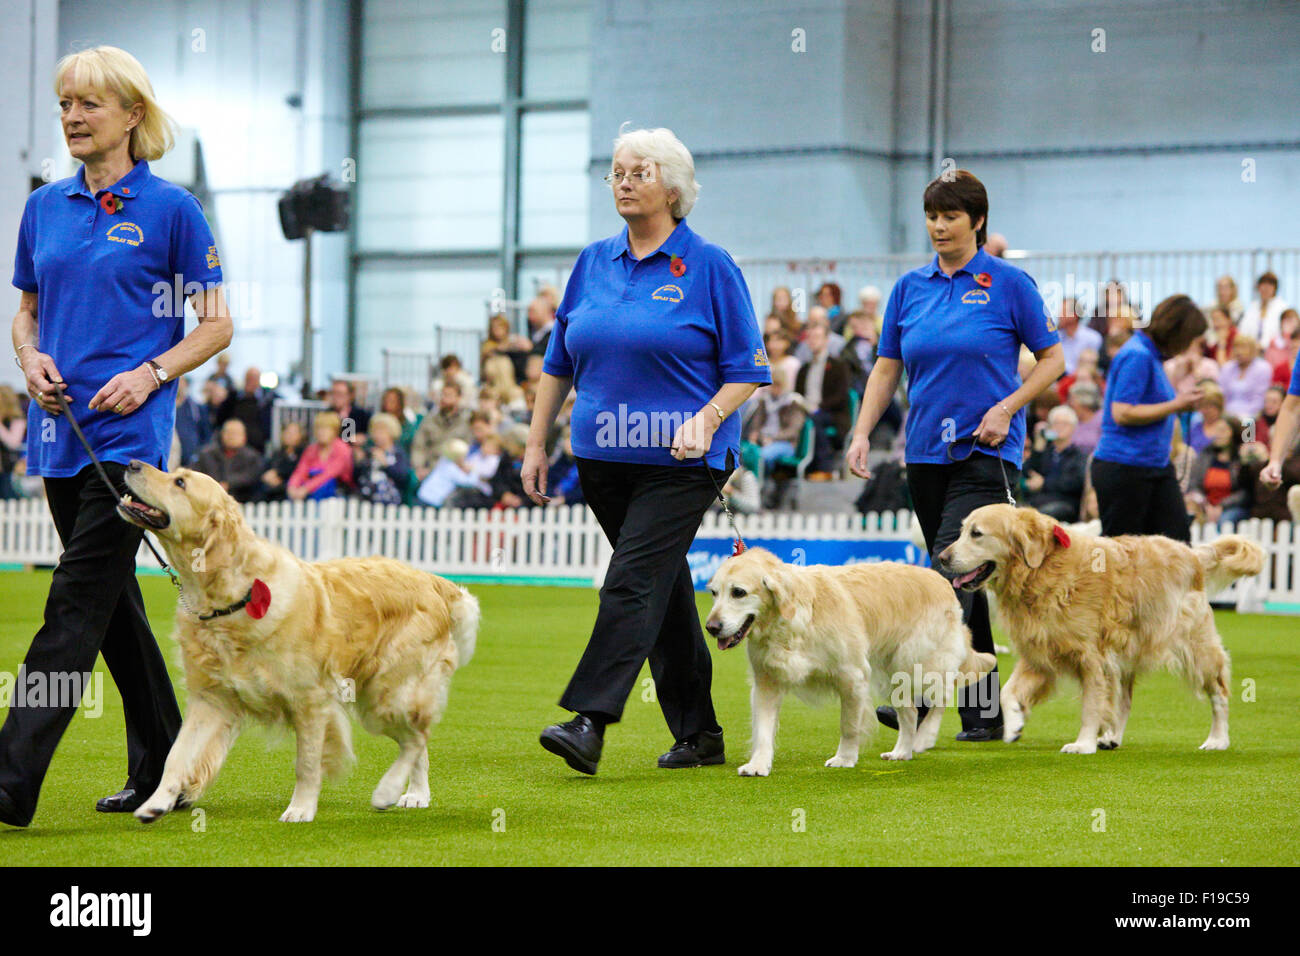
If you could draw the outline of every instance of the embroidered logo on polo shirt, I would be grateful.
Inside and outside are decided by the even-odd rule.
[[[214,269],[220,267],[220,261],[216,245],[210,245],[206,255],[206,264],[209,269]]]
[[[982,289],[972,289],[963,294],[961,301],[966,304],[989,304],[990,300],[989,293]]]
[[[756,348],[754,354],[753,359],[755,367],[765,367],[770,365],[770,361],[762,348]]]
[[[143,231],[138,225],[128,222],[122,222],[114,225],[107,231],[106,238],[112,242],[125,243],[134,247],[139,246],[143,240]]]
[[[677,303],[681,302],[684,297],[683,289],[676,285],[668,284],[660,287],[652,293],[652,298],[656,300]]]
[[[1048,332],[1054,332],[1058,331],[1058,326],[1057,321],[1048,305],[1044,302],[1043,309],[1046,321],[1046,328]]]

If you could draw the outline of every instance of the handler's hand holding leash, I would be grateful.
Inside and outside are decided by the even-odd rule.
[[[21,345],[15,360],[24,373],[29,397],[36,402],[41,409],[51,415],[59,415],[64,405],[55,398],[68,388],[52,359],[48,354],[40,352],[32,345]],[[31,349],[33,354],[25,365],[20,357],[25,349]]]

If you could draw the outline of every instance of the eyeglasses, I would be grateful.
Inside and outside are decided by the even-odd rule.
[[[642,184],[652,183],[656,177],[651,169],[643,168],[638,170],[622,173],[610,172],[603,177],[604,181],[611,186],[615,186],[626,180],[634,180]]]

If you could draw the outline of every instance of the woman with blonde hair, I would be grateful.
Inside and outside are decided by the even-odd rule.
[[[318,500],[342,495],[345,486],[351,483],[353,471],[353,457],[348,444],[341,437],[341,420],[337,413],[327,410],[316,415],[313,421],[314,442],[305,449],[288,483],[288,495],[291,500],[300,501],[307,499]]]
[[[522,388],[517,383],[514,364],[509,358],[503,355],[492,355],[485,361],[482,372],[484,381],[504,413],[511,415],[518,415],[526,410],[526,403]]]
[[[12,328],[12,343],[32,401],[28,411],[26,471],[44,479],[47,500],[64,549],[52,578],[43,621],[23,664],[25,674],[89,674],[101,652],[122,695],[127,735],[128,779],[122,791],[97,803],[103,812],[133,811],[156,787],[181,719],[164,661],[153,637],[134,573],[142,526],[120,520],[117,496],[124,492],[123,473],[136,459],[165,469],[174,428],[176,380],[229,345],[233,329],[222,291],[221,259],[199,202],[188,192],[151,174],[149,162],[161,158],[173,144],[172,122],[157,102],[145,69],[123,49],[100,46],[62,58],[53,77],[66,146],[81,168],[71,177],[44,185],[28,197],[19,229],[13,280],[22,297]],[[34,814],[41,783],[57,743],[76,709],[75,699],[10,709],[0,736],[0,822],[26,827]],[[115,488],[106,487],[71,428],[58,424],[61,392]],[[198,327],[185,334],[185,299],[197,313]]]

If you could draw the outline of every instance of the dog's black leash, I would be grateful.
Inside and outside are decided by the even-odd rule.
[[[948,443],[946,447],[949,460],[955,463],[963,462],[969,459],[973,453],[978,441],[973,435],[967,438],[957,439]],[[998,461],[1008,503],[1015,506],[1017,503],[1012,493],[1005,467],[1005,463],[1000,455],[996,454],[994,456]],[[970,448],[965,455],[959,458],[953,455],[954,449],[957,443],[971,441]]]
[[[55,389],[54,394],[62,412],[70,423],[75,434],[83,446],[104,483],[108,488],[119,508],[122,506],[122,499],[84,434],[78,422],[71,412],[62,389]],[[209,615],[199,615],[186,601],[180,581],[174,571],[155,547],[146,533],[141,536],[177,590],[179,599],[185,609],[201,619],[232,613],[251,600],[251,591],[241,604]]]
[[[724,512],[729,522],[736,540],[733,549],[733,555],[739,555],[747,549],[739,530],[735,515],[730,506],[729,501],[718,484],[707,461],[707,451],[699,457],[714,487],[718,499],[722,504]],[[667,448],[671,451],[671,445],[667,446],[659,446]]]

